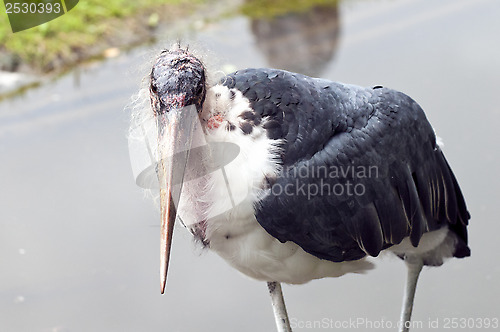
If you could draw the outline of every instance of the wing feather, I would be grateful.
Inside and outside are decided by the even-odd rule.
[[[417,247],[423,234],[448,224],[461,240],[455,255],[461,257],[469,254],[466,225],[470,217],[456,179],[436,142],[434,132],[419,105],[409,97],[400,92],[385,88],[365,88],[318,79],[278,70],[264,69],[249,69],[231,74],[224,84],[238,88],[251,102],[253,109],[265,119],[269,139],[280,140],[282,153],[279,158],[283,169],[255,207],[257,220],[266,231],[281,241],[293,241],[315,256],[337,262],[358,259],[366,255],[377,256],[381,250],[401,242],[403,238],[409,236],[411,243]],[[365,174],[370,167],[375,167],[376,174]],[[318,169],[326,169],[328,173],[317,174]]]

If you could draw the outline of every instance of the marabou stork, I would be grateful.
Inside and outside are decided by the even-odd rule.
[[[471,255],[467,243],[467,225],[470,217],[457,181],[438,144],[433,130],[420,106],[406,94],[380,86],[368,88],[334,82],[281,70],[263,68],[240,70],[225,76],[218,84],[208,84],[205,65],[189,51],[178,46],[162,52],[155,61],[148,80],[150,105],[142,111],[142,117],[153,119],[158,162],[154,166],[154,176],[160,188],[161,221],[161,292],[164,293],[174,221],[178,218],[203,245],[213,250],[232,266],[250,277],[268,282],[279,331],[291,331],[279,283],[302,284],[314,279],[363,272],[373,267],[366,257],[375,257],[387,249],[403,259],[409,269],[401,317],[401,331],[408,330],[417,280],[423,265],[439,266],[449,257],[462,258]],[[223,142],[238,146],[239,155],[226,168],[222,177],[205,165],[206,155],[189,164],[194,147],[200,140],[206,143]],[[227,192],[231,194],[231,208],[212,213],[228,197]],[[185,178],[190,171],[199,175]],[[242,196],[235,203],[234,195]]]

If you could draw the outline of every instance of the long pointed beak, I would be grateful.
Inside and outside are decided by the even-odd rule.
[[[194,105],[180,109],[175,109],[161,115],[157,115],[158,143],[159,161],[157,165],[157,173],[160,186],[161,228],[161,260],[160,265],[161,287],[161,292],[163,295],[165,288],[173,233],[184,177],[192,139],[194,122],[197,114]]]

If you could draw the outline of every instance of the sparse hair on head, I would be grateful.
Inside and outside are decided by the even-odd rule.
[[[154,120],[154,115],[150,101],[150,75],[154,62],[161,53],[182,49],[186,50],[200,61],[203,65],[205,69],[206,81],[206,85],[207,89],[213,86],[222,76],[221,72],[214,69],[220,67],[220,63],[216,63],[216,57],[203,47],[195,43],[186,44],[184,48],[181,39],[177,39],[174,43],[162,43],[171,46],[167,48],[164,47],[160,48],[156,47],[145,50],[139,57],[143,59],[136,68],[132,68],[131,72],[136,73],[138,72],[142,74],[142,79],[137,92],[131,96],[130,102],[125,107],[125,111],[129,112],[131,121],[131,126],[128,133],[129,139],[143,139],[143,137],[133,137],[133,129],[148,121]],[[148,189],[144,189],[145,196],[152,198],[157,206],[159,203],[159,195],[157,191]]]

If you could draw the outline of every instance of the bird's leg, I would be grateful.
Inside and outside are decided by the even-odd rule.
[[[278,332],[291,332],[290,322],[288,317],[284,300],[280,283],[278,282],[269,282],[267,283],[270,294],[277,327]]]
[[[401,314],[400,328],[400,332],[408,332],[411,324],[411,317],[418,278],[423,266],[423,262],[420,257],[412,256],[406,256],[404,260],[408,269],[407,274],[406,286],[404,296],[402,309]]]

